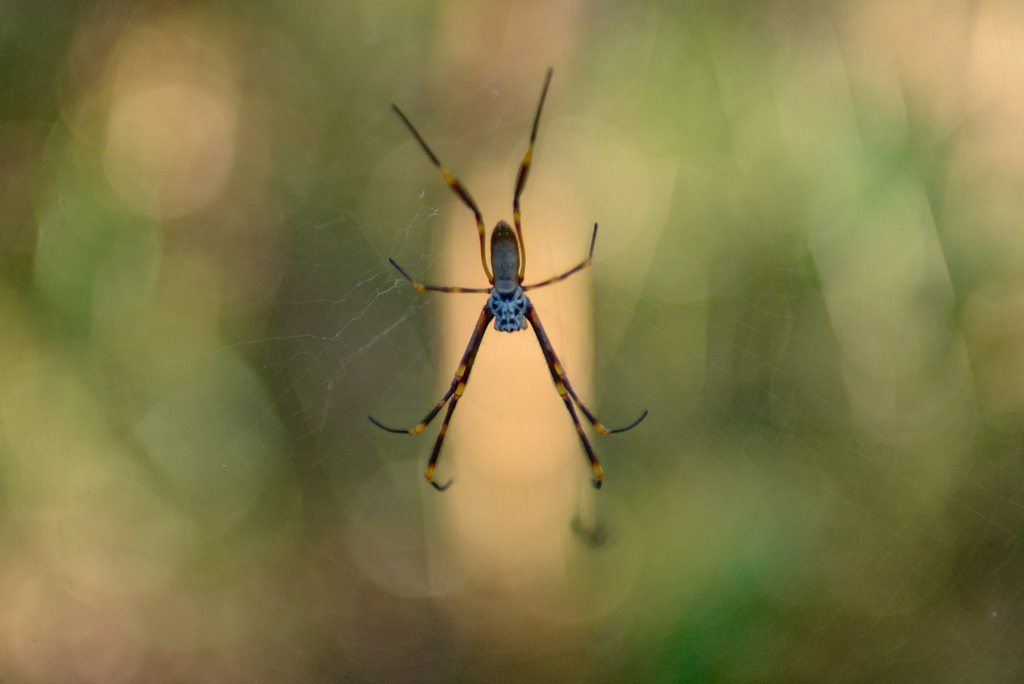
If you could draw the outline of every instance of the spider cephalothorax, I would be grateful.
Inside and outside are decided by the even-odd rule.
[[[393,104],[394,109],[452,189],[475,215],[480,245],[481,260],[490,288],[469,288],[427,285],[415,281],[391,258],[390,263],[418,290],[454,293],[485,293],[489,295],[448,391],[417,426],[406,430],[387,427],[370,416],[370,420],[380,428],[394,433],[420,434],[448,402],[448,407],[426,471],[426,477],[432,486],[442,492],[452,481],[440,486],[434,482],[433,475],[450,419],[464,390],[487,326],[493,318],[495,329],[501,332],[515,332],[532,326],[547,363],[555,385],[574,423],[593,470],[595,488],[599,488],[603,480],[603,471],[576,413],[574,403],[601,435],[626,431],[640,423],[647,415],[646,409],[637,420],[624,428],[610,429],[601,424],[575,393],[540,322],[539,316],[524,291],[558,282],[591,265],[597,230],[595,223],[587,259],[564,273],[534,284],[524,285],[526,255],[522,236],[519,200],[529,171],[541,113],[552,75],[549,67],[533,123],[529,144],[518,173],[513,202],[514,229],[504,221],[499,221],[491,235],[491,268],[487,262],[485,248],[485,232],[482,214],[464,186],[442,166],[438,159],[405,115]]]

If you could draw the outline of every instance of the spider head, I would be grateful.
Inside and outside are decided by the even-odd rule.
[[[513,229],[504,221],[499,221],[491,234],[491,264],[494,280],[494,288],[498,293],[507,295],[513,293],[520,285],[520,279],[519,275],[520,261],[519,244]]]

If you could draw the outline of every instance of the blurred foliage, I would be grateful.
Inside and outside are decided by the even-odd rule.
[[[930,2],[405,2],[67,2],[0,4],[0,680],[8,682],[248,681],[1020,681],[1024,643],[1024,465],[1024,143],[1024,9],[1009,0]],[[451,212],[474,250],[472,223],[389,110],[401,102],[453,170],[514,175],[519,154],[545,66],[556,71],[525,202],[572,196],[603,229],[592,279],[595,397],[602,416],[651,415],[637,430],[598,445],[609,475],[604,489],[555,522],[523,527],[539,512],[509,484],[513,517],[489,530],[494,548],[474,547],[464,530],[487,519],[430,491],[420,477],[431,438],[402,440],[373,430],[365,415],[408,415],[447,383],[439,308],[390,270],[389,255],[439,280],[447,243],[438,226]]]

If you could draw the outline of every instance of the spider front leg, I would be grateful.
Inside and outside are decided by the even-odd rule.
[[[520,265],[518,271],[518,278],[521,283],[525,276],[526,254],[521,225],[520,197],[525,187],[532,159],[534,147],[536,140],[541,113],[554,70],[549,67],[546,73],[545,80],[533,123],[528,147],[521,164],[516,183],[513,202],[513,212],[515,229],[518,243],[518,249],[520,256]]]
[[[433,164],[437,167],[452,190],[474,214],[479,237],[481,261],[489,282],[493,283],[493,278],[487,262],[485,250],[485,228],[482,215],[477,205],[461,182],[448,172],[409,120],[397,106],[393,104],[393,109],[410,131]]]
[[[433,474],[450,420],[457,404],[463,393],[483,337],[489,324],[493,320],[493,315],[486,306],[481,313],[469,342],[448,390],[442,398],[418,425],[410,429],[396,429],[384,425],[371,416],[367,416],[371,422],[380,428],[389,432],[415,435],[421,433],[437,415],[446,402],[450,402],[434,447],[425,476],[432,486],[439,491],[444,491],[452,484],[452,480],[443,485],[436,484],[433,480]]]
[[[649,411],[645,410],[638,419],[626,427],[613,429],[606,428],[581,401],[573,389],[541,324],[535,307],[531,304],[527,310],[526,317],[534,331],[549,367],[555,385],[573,421],[590,462],[595,476],[592,484],[599,490],[603,481],[603,471],[573,406],[574,400],[588,420],[600,434],[612,434],[626,431],[638,425],[647,415]]]

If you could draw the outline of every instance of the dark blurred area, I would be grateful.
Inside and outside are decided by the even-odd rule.
[[[1008,0],[929,2],[415,2],[0,2],[0,682],[682,681],[691,682],[1019,682],[1024,669],[1024,6]],[[391,256],[427,281],[482,285],[471,217],[390,110],[397,102],[481,201],[489,222],[510,217],[511,191],[546,67],[555,72],[524,204],[533,277],[579,261],[594,221],[601,223],[594,267],[565,298],[537,305],[581,394],[615,425],[649,407],[650,417],[630,433],[595,441],[608,477],[599,493],[588,490],[586,463],[531,334],[485,337],[480,364],[541,373],[524,396],[537,396],[553,427],[526,418],[529,403],[481,370],[452,424],[456,433],[440,467],[456,469],[456,487],[439,495],[421,477],[438,427],[414,439],[376,431],[366,414],[413,423],[446,388],[475,318],[411,288],[387,263]],[[532,432],[568,463],[536,476]],[[507,447],[523,461],[492,458]]]

